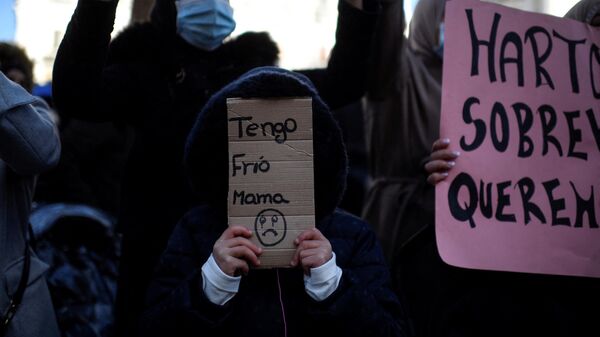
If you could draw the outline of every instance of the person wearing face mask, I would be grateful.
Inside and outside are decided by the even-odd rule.
[[[240,75],[258,66],[275,65],[278,59],[278,48],[266,33],[245,33],[234,39],[227,38],[236,27],[232,9],[228,0],[156,0],[149,22],[132,25],[110,41],[118,0],[79,0],[58,52],[54,67],[53,86],[54,101],[60,113],[69,117],[92,121],[109,121],[131,128],[135,134],[124,175],[118,225],[123,234],[123,241],[116,309],[117,335],[135,336],[134,328],[143,305],[145,292],[154,267],[176,223],[195,202],[195,196],[189,187],[182,164],[185,139],[197,114],[211,95]],[[363,94],[367,60],[376,14],[368,11],[377,7],[375,0],[340,0],[337,39],[328,67],[313,80],[328,106],[335,108],[358,99]]]
[[[600,335],[600,327],[597,322],[596,311],[588,309],[600,302],[600,283],[597,279],[581,277],[516,273],[492,271],[464,270],[458,268],[447,267],[436,269],[445,271],[435,276],[445,285],[437,289],[438,294],[446,293],[445,300],[437,303],[439,316],[437,320],[430,320],[449,336],[506,336],[591,337]],[[450,143],[458,140],[440,139],[433,143],[431,155],[424,167],[428,175],[427,181],[433,186],[445,179],[456,161],[461,161],[460,157],[448,149]],[[599,30],[600,24],[600,0],[584,0],[577,3],[564,17],[583,22]]]
[[[233,19],[233,10],[228,1],[223,0],[219,1],[206,1],[180,0],[176,1],[177,13],[177,30],[179,35],[186,41],[197,48],[209,51],[213,51],[220,46],[224,39],[228,37],[235,28],[235,22]]]

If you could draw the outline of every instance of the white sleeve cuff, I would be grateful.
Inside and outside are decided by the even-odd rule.
[[[332,253],[332,258],[327,262],[321,266],[316,268],[311,268],[310,272],[310,276],[304,274],[304,280],[305,290],[310,297],[317,301],[322,301],[329,297],[337,288],[341,280],[342,273],[342,269],[337,266],[335,253]]]
[[[233,298],[238,292],[241,276],[233,277],[226,274],[219,268],[212,254],[202,267],[202,289],[207,298],[213,303],[217,305],[223,305]]]

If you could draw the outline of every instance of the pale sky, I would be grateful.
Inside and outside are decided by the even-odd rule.
[[[229,0],[234,8],[237,27],[234,36],[246,31],[268,31],[280,47],[281,66],[289,69],[300,69],[325,66],[331,49],[335,41],[335,30],[337,19],[337,8],[338,0]],[[9,23],[10,5],[14,0],[0,0],[0,30],[0,40],[12,36],[15,42],[26,48],[29,55],[35,62],[35,78],[40,84],[50,80],[53,62],[57,49],[76,4],[76,0],[18,0],[14,11],[17,19],[15,33],[8,31],[15,25]],[[523,9],[542,8],[544,12],[562,17],[578,0],[494,0]],[[132,0],[120,0],[115,25],[115,34],[128,24]],[[417,0],[404,0],[406,16],[410,18]]]

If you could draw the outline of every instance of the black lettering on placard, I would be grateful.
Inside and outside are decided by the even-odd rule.
[[[553,45],[550,33],[542,27],[538,26],[534,26],[527,30],[525,37],[525,42],[526,44],[529,40],[531,43],[536,72],[536,87],[539,87],[543,85],[547,85],[554,90],[555,88],[553,81],[547,69],[543,65],[547,60],[551,54]],[[538,35],[540,34],[546,38],[547,48],[542,52],[540,52],[536,35]]]
[[[580,114],[580,111],[573,111],[569,112],[564,112],[566,118],[569,132],[569,145],[568,156],[570,157],[582,159],[587,161],[587,154],[583,152],[576,152],[575,149],[576,144],[582,141],[582,134],[580,129],[576,129],[574,125],[574,119],[579,118]]]
[[[470,228],[476,228],[475,217],[478,209],[486,219],[491,219],[493,214],[495,219],[499,222],[509,222],[516,223],[517,219],[515,213],[508,213],[504,210],[512,204],[511,200],[512,194],[508,193],[513,185],[512,181],[505,181],[494,184],[480,181],[478,190],[475,182],[469,174],[461,171],[450,184],[448,191],[448,205],[453,218],[461,222],[468,222]],[[575,218],[572,223],[570,217],[559,217],[559,212],[566,210],[566,203],[564,198],[557,198],[553,192],[561,185],[558,179],[547,181],[541,183],[544,188],[546,198],[550,207],[551,217],[547,217],[539,206],[533,200],[536,190],[534,181],[527,176],[517,181],[513,189],[519,191],[513,195],[520,196],[524,225],[530,224],[534,217],[542,224],[547,224],[547,218],[551,218],[552,226],[562,226],[578,228],[584,228],[584,219],[587,214],[589,229],[599,229],[600,225],[597,220],[596,213],[595,190],[592,185],[589,198],[585,199],[578,191],[573,183],[569,182],[574,193],[576,208]],[[492,185],[496,185],[497,197],[494,201],[492,194]],[[460,202],[459,197],[460,193],[466,200]]]
[[[588,216],[588,221],[590,228],[599,228],[595,213],[595,206],[594,189],[592,185],[591,189],[591,193],[589,199],[585,199],[581,197],[577,190],[572,182],[569,182],[575,194],[576,198],[576,219],[574,225],[575,228],[583,228],[583,217],[586,212]]]
[[[493,184],[490,183],[486,184],[482,181],[480,181],[479,202],[481,212],[483,216],[489,219],[493,218],[493,209],[492,190]],[[486,186],[484,190],[484,185]]]
[[[513,32],[509,32],[504,38],[501,45],[500,59],[499,61],[500,65],[501,79],[504,84],[507,81],[506,76],[506,68],[507,64],[514,63],[516,67],[517,71],[517,85],[520,87],[524,87],[524,75],[523,52],[523,45],[522,41],[520,37],[517,33]],[[515,47],[516,55],[515,57],[509,57],[506,55],[509,44],[511,44]]]
[[[243,121],[248,121],[252,120],[252,117],[247,117],[239,116],[241,117],[237,117],[229,118],[229,122],[232,122],[237,121],[238,123],[238,136],[239,138],[243,138],[244,134]],[[251,123],[249,124],[253,124],[255,123]]]
[[[563,157],[563,152],[560,143],[557,138],[551,135],[551,131],[552,132],[556,126],[557,122],[557,118],[555,109],[549,105],[541,105],[538,110],[542,126],[543,140],[543,148],[542,155],[545,156],[549,153],[549,144],[553,144],[557,151],[559,156]]]
[[[283,143],[288,139],[288,135],[296,131],[298,127],[296,120],[289,118],[282,122],[269,122],[257,123],[251,122],[254,117],[239,117],[228,118],[230,122],[237,122],[238,126],[238,138],[249,137],[253,137],[257,136],[256,131],[260,129],[263,137],[272,136],[277,143]],[[249,122],[244,126],[244,121]]]
[[[290,202],[285,199],[281,193],[246,193],[246,191],[240,191],[234,190],[233,204],[246,205],[274,204],[287,204]]]
[[[479,78],[473,85],[483,80],[491,87],[481,91],[486,96],[478,96],[472,92],[467,94],[462,109],[463,133],[459,139],[460,148],[466,152],[481,151],[492,152],[502,158],[502,165],[513,165],[516,171],[529,164],[526,159],[536,155],[560,157],[560,161],[576,159],[587,161],[597,157],[596,150],[600,153],[600,122],[595,113],[595,104],[600,97],[600,46],[585,35],[577,36],[578,29],[567,27],[564,31],[553,30],[550,22],[547,27],[532,25],[525,31],[499,26],[509,18],[493,12],[478,16],[475,9],[464,9],[469,32],[471,52],[470,72],[461,74],[472,80]],[[533,224],[560,231],[564,228],[587,228],[600,230],[600,222],[596,215],[600,212],[600,204],[596,197],[596,187],[582,189],[580,180],[569,181],[561,177],[572,174],[569,168],[564,174],[558,171],[555,177],[541,179],[535,174],[515,178],[513,171],[488,173],[494,178],[493,182],[481,180],[472,172],[458,172],[448,186],[447,199],[450,215],[465,228],[475,228],[490,224],[519,222],[525,226]],[[514,95],[503,82],[521,91],[519,98],[509,103],[503,100]],[[549,169],[556,171],[566,167],[568,163],[559,162],[555,165],[547,158]],[[581,102],[574,102],[573,94],[580,94]],[[590,152],[592,135],[595,143],[594,153]],[[594,108],[584,110],[580,103],[588,104]],[[498,155],[513,150],[512,157]],[[526,83],[531,90],[523,92]],[[538,87],[546,91],[532,92]],[[589,72],[590,85],[586,84]],[[547,99],[539,105],[539,99]]]
[[[500,152],[505,152],[509,144],[510,137],[508,116],[504,107],[500,102],[496,102],[492,108],[491,117],[490,133],[491,135],[492,143],[495,149]],[[499,117],[501,126],[500,126],[502,134],[502,139],[499,139],[498,132],[497,121]]]
[[[464,172],[457,175],[455,179],[452,182],[448,191],[448,199],[450,211],[453,217],[459,221],[468,221],[471,228],[475,228],[476,225],[473,219],[473,216],[477,208],[477,188],[471,176]],[[458,197],[462,187],[466,188],[468,192],[469,202],[464,204],[464,208],[460,205]]]
[[[471,37],[472,53],[471,76],[475,76],[479,75],[479,59],[480,47],[487,47],[488,63],[488,70],[490,82],[496,82],[495,61],[495,49],[498,27],[501,19],[501,15],[495,12],[493,23],[491,29],[489,40],[480,40],[477,34],[473,20],[473,13],[472,9],[466,9],[466,13],[469,25],[470,37]]]
[[[533,125],[533,113],[530,107],[523,103],[518,102],[512,105],[513,109],[517,118],[517,122],[519,131],[519,147],[518,156],[521,158],[525,158],[530,157],[533,153],[534,145],[532,140],[527,134]]]
[[[232,177],[235,177],[238,171],[242,171],[242,175],[252,174],[265,173],[270,170],[270,163],[266,160],[264,160],[264,156],[261,156],[259,162],[250,161],[250,162],[241,161],[241,165],[237,165],[240,163],[237,159],[245,157],[246,154],[234,154],[232,157]]]
[[[562,64],[568,64],[571,92],[580,94],[582,86],[579,77],[579,73],[590,74],[592,93],[596,99],[600,99],[600,48],[596,43],[588,43],[587,38],[579,39],[567,37],[555,30],[549,30],[540,26],[533,26],[527,29],[523,35],[513,31],[509,31],[502,36],[498,35],[502,15],[496,12],[490,25],[488,19],[483,19],[481,24],[476,25],[472,9],[465,9],[471,45],[471,62],[470,77],[480,76],[480,58],[482,51],[487,53],[487,62],[482,62],[487,68],[489,82],[494,84],[497,80],[496,71],[500,70],[500,78],[503,83],[507,83],[507,66],[513,64],[516,69],[516,83],[518,87],[524,87],[526,70],[524,65],[529,64],[525,59],[525,46],[530,44],[533,64],[535,72],[535,87],[547,86],[556,91],[555,79],[553,79],[546,63],[560,44],[564,44],[567,49],[567,56]],[[589,67],[584,69],[582,64],[578,64],[578,51],[583,47],[587,48],[589,44]],[[499,53],[498,64],[495,63],[497,42],[499,42]],[[484,37],[480,32],[489,27],[489,36]]]
[[[578,93],[580,92],[578,75],[577,66],[576,49],[578,45],[586,43],[586,39],[578,40],[572,40],[565,37],[561,35],[557,32],[553,30],[553,36],[564,42],[568,44],[569,64],[570,75],[571,81],[571,85],[573,93]]]
[[[475,97],[469,97],[465,103],[463,109],[463,121],[467,124],[474,123],[476,133],[473,142],[467,145],[465,136],[461,136],[460,144],[461,148],[465,151],[473,151],[479,147],[483,142],[485,138],[486,133],[486,129],[485,122],[480,119],[474,119],[472,118],[470,109],[472,105],[477,104],[479,105],[480,103],[479,99]]]
[[[552,216],[552,226],[571,226],[569,218],[559,217],[557,213],[565,209],[565,199],[555,199],[553,194],[553,190],[560,186],[560,182],[557,178],[553,180],[544,182],[542,184],[545,188],[550,205]]]
[[[522,102],[513,103],[512,107],[516,121],[519,138],[512,137],[510,118],[504,105],[500,102],[495,102],[491,109],[489,124],[489,137],[495,150],[502,153],[508,150],[511,140],[518,143],[516,155],[520,158],[528,158],[532,156],[536,148],[534,140],[529,134],[534,126],[534,112],[528,105]],[[558,121],[558,116],[555,109],[551,105],[543,104],[537,110],[540,119],[541,139],[541,154],[545,156],[549,155],[551,144],[560,157],[566,156],[588,161],[588,152],[578,150],[578,145],[584,141],[583,129],[577,127],[576,122],[581,116],[580,110],[563,112],[561,121],[568,131],[568,143],[562,144],[554,134]],[[480,118],[473,118],[471,109],[475,105],[479,105],[479,98],[471,97],[464,103],[462,116],[465,124],[474,126],[475,132],[473,140],[469,143],[466,135],[461,135],[459,145],[465,152],[476,151],[484,142],[488,133],[486,121]],[[593,110],[589,108],[586,112],[589,128],[584,129],[590,131],[594,137],[597,147],[600,153],[600,128]],[[563,146],[567,148],[567,154],[563,153]]]
[[[534,203],[530,201],[533,196],[535,192],[535,184],[531,178],[525,177],[518,181],[517,185],[519,189],[521,197],[524,214],[524,220],[526,225],[530,223],[531,219],[531,214],[533,214],[541,223],[546,224],[546,219],[543,213],[539,207]]]
[[[510,201],[510,196],[505,193],[506,188],[510,187],[513,183],[510,181],[503,182],[497,183],[498,203],[496,210],[496,214],[495,216],[498,221],[505,222],[516,222],[516,218],[514,214],[505,214],[503,209],[507,206],[510,206],[511,202]]]
[[[598,125],[593,109],[589,109],[585,112],[588,118],[590,127],[594,136],[595,141],[598,149],[600,152],[600,128]]]

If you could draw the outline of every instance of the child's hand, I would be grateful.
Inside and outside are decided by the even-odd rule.
[[[225,230],[213,247],[213,256],[220,269],[226,274],[230,276],[236,276],[240,271],[246,274],[249,272],[249,262],[254,266],[259,266],[260,262],[258,258],[262,252],[262,248],[258,247],[248,240],[252,235],[252,232],[247,228],[240,226],[232,226]]]
[[[291,266],[301,265],[306,273],[304,274],[309,274],[310,269],[320,267],[332,258],[332,248],[328,239],[317,229],[313,228],[314,229],[307,230],[301,233],[294,242],[297,247],[296,252],[291,262]]]
[[[425,164],[425,169],[429,174],[427,182],[434,186],[448,176],[448,172],[455,166],[455,160],[460,156],[459,152],[447,150],[450,143],[450,139],[440,139],[434,142],[430,161]]]

